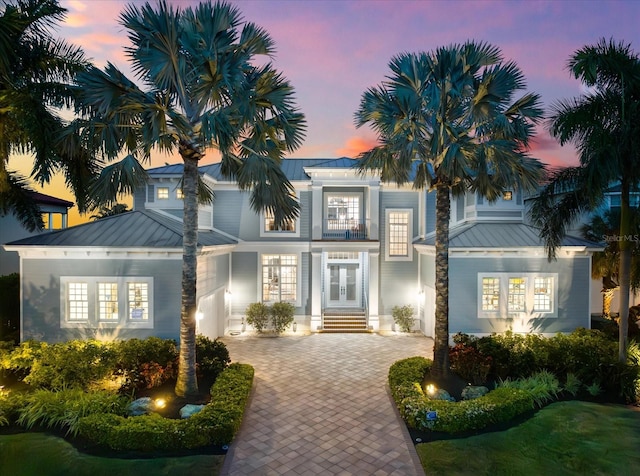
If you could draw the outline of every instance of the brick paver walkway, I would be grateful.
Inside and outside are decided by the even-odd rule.
[[[252,364],[255,368],[254,393],[245,414],[243,424],[226,457],[221,474],[230,476],[249,475],[255,476],[270,475],[284,476],[313,475],[394,475],[411,476],[423,473],[408,434],[393,405],[387,387],[387,374],[389,366],[398,359],[418,355],[432,357],[433,341],[429,338],[414,336],[386,336],[362,334],[316,334],[299,337],[227,337],[223,339],[229,350],[232,361]]]

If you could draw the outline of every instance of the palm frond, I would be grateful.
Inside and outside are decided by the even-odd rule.
[[[91,185],[89,191],[91,199],[90,204],[91,208],[99,208],[103,206],[110,206],[115,205],[121,196],[133,194],[139,188],[145,186],[148,180],[148,175],[146,171],[133,155],[128,155],[120,161],[112,163],[102,169],[99,176]]]
[[[17,220],[30,232],[41,230],[44,226],[41,210],[33,196],[33,190],[29,187],[27,179],[12,171],[3,171],[3,175],[0,179],[4,186],[0,188],[0,215],[6,215],[12,212]]]

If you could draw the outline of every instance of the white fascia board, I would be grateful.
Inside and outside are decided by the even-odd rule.
[[[237,245],[235,244],[230,244],[228,245],[215,245],[203,247],[202,246],[198,253],[198,256],[215,256],[227,254],[231,253]]]
[[[471,257],[475,258],[488,256],[505,257],[533,257],[537,258],[542,257],[546,258],[547,254],[545,249],[541,247],[499,248],[488,248],[472,247],[470,248],[449,248],[449,256],[458,258]],[[593,251],[601,251],[581,246],[566,246],[559,248],[556,254],[557,258],[570,258],[580,256],[590,256]],[[435,255],[435,245],[414,244],[413,246],[420,255]]]
[[[265,241],[255,242],[257,241],[245,241],[235,245],[236,247],[233,251],[242,252],[276,252],[285,253],[289,252],[293,253],[298,252],[309,252],[311,248],[311,242],[287,242]]]
[[[125,248],[103,247],[65,247],[43,246],[22,246],[17,245],[5,247],[8,251],[14,251],[18,252],[21,258],[28,259],[136,259],[182,259],[183,250],[182,247],[176,248]]]

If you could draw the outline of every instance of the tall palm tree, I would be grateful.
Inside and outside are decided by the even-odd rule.
[[[602,39],[596,44],[583,47],[573,54],[567,64],[571,74],[592,90],[574,99],[558,101],[554,106],[549,125],[550,131],[562,144],[573,143],[578,147],[580,165],[556,170],[551,173],[547,184],[533,203],[530,217],[541,229],[541,236],[545,241],[550,260],[555,257],[555,252],[568,228],[582,213],[595,211],[601,206],[610,183],[619,183],[621,188],[620,224],[617,235],[619,247],[619,265],[618,272],[620,291],[619,328],[619,360],[626,362],[632,246],[630,192],[640,186],[640,60],[629,44]]]
[[[40,209],[29,193],[28,180],[7,169],[9,158],[13,153],[26,153],[34,157],[32,176],[40,185],[49,182],[53,174],[60,171],[65,175],[66,183],[74,191],[79,211],[86,211],[86,190],[97,170],[91,155],[79,147],[72,134],[62,133],[67,126],[60,114],[61,109],[72,105],[74,101],[73,81],[76,74],[86,68],[88,64],[81,49],[54,38],[51,34],[52,28],[65,18],[66,10],[58,5],[58,0],[16,0],[0,9],[0,215],[12,211],[28,230],[32,231],[43,227]]]
[[[619,242],[616,238],[620,228],[620,211],[616,209],[611,209],[601,214],[596,215],[582,227],[582,234],[586,239],[596,242],[605,242],[605,249],[600,252],[595,252],[592,257],[592,279],[602,279],[603,306],[602,311],[603,317],[609,319],[611,315],[611,303],[615,292],[619,287],[619,273],[620,251]],[[637,291],[640,287],[640,243],[634,241],[632,247],[632,253],[630,273],[630,285],[632,290]],[[640,214],[637,208],[631,207],[630,211],[632,223],[631,227],[632,235],[637,238],[640,234]]]
[[[115,160],[123,150],[130,154],[121,161],[112,163],[104,169],[96,193],[103,203],[114,203],[119,192],[130,192],[147,178],[138,159],[147,160],[153,148],[166,152],[179,152],[184,164],[181,188],[184,196],[182,293],[179,370],[176,394],[182,396],[198,392],[195,370],[195,331],[198,210],[199,162],[210,148],[217,149],[222,157],[222,173],[237,180],[240,189],[251,190],[251,204],[254,210],[270,210],[279,224],[296,217],[299,211],[293,188],[279,167],[284,152],[295,150],[301,143],[305,127],[304,116],[294,107],[293,90],[287,80],[268,63],[259,66],[260,55],[270,56],[274,52],[273,43],[267,32],[251,23],[243,23],[238,8],[223,2],[202,2],[197,7],[173,8],[162,0],[155,6],[129,4],[119,18],[132,44],[126,51],[138,80],[144,85],[144,90],[109,63],[103,72],[95,69],[78,77],[88,120],[77,124],[89,147],[99,147],[107,160]]]
[[[503,62],[500,50],[492,45],[470,41],[439,48],[429,53],[406,53],[397,56],[390,61],[391,74],[383,84],[365,91],[355,116],[357,127],[370,123],[378,135],[380,145],[362,154],[360,167],[362,171],[380,170],[382,180],[401,184],[409,181],[414,169],[413,187],[418,188],[428,187],[436,192],[436,281],[435,342],[433,375],[439,377],[448,374],[448,343],[449,339],[448,316],[448,260],[450,205],[451,195],[459,196],[470,190],[494,201],[507,189],[520,188],[524,190],[536,189],[544,167],[525,153],[535,125],[542,117],[538,94],[526,94],[514,100],[514,94],[525,88],[523,74],[514,62]]]

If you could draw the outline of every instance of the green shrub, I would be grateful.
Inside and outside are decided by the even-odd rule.
[[[467,381],[477,385],[485,384],[491,369],[492,363],[492,357],[481,354],[477,349],[472,346],[468,346],[461,344],[456,344],[454,347],[450,348],[449,353],[450,365],[452,370]]]
[[[178,352],[175,340],[150,337],[145,339],[129,339],[116,342],[114,346],[116,357],[115,374],[123,377],[122,392],[128,392],[137,389],[156,387],[173,378],[177,375],[178,361]]]
[[[293,323],[295,308],[291,303],[285,302],[278,302],[271,305],[269,310],[271,318],[271,323],[274,330],[277,334],[281,333],[289,326]]]
[[[8,371],[12,374],[19,380],[23,380],[30,372],[33,365],[40,357],[43,350],[47,347],[46,343],[30,340],[26,340],[16,347],[4,342],[0,351],[0,368]]]
[[[526,391],[537,405],[541,407],[550,402],[557,399],[558,394],[561,389],[558,379],[549,371],[544,370],[535,373],[529,377],[520,379],[512,380],[508,379],[499,381],[498,388],[515,388]]]
[[[595,397],[601,394],[603,390],[599,382],[594,382],[591,384],[586,386],[587,391],[591,396]]]
[[[18,416],[19,409],[22,407],[24,396],[22,393],[10,393],[6,390],[2,390],[0,393],[0,427],[9,425],[14,423]]]
[[[218,339],[213,340],[201,334],[196,336],[196,358],[199,375],[205,375],[215,381],[218,376],[229,364],[231,360],[226,345]]]
[[[406,393],[412,394],[415,390],[415,383],[420,388],[425,376],[430,370],[433,361],[420,356],[400,360],[391,365],[388,374],[388,381],[391,393],[395,401],[399,402]]]
[[[258,333],[262,333],[268,324],[270,315],[269,307],[263,303],[259,302],[249,304],[245,311],[247,323],[255,328]]]
[[[563,389],[570,394],[575,397],[581,389],[582,383],[578,377],[574,373],[569,372],[566,376],[565,383]]]
[[[78,431],[81,436],[97,443],[115,450],[129,450],[146,451],[188,449],[214,445],[228,444],[238,431],[251,389],[254,373],[253,367],[245,364],[233,363],[222,372],[211,388],[211,402],[204,409],[187,419],[182,420],[168,419],[155,414],[125,418],[116,414],[96,414],[81,418],[78,422]]]
[[[39,354],[35,356],[29,374],[22,380],[36,387],[52,389],[60,389],[74,387],[85,389],[89,388],[94,382],[105,378],[113,373],[115,362],[115,354],[111,346],[90,338],[89,340],[75,340],[67,342],[41,346]]]
[[[414,308],[410,305],[406,305],[404,306],[394,306],[392,309],[392,314],[395,324],[400,328],[402,332],[411,332],[415,321],[414,317],[415,313]]]
[[[78,420],[89,415],[106,413],[125,414],[127,402],[125,398],[109,392],[101,391],[88,393],[80,389],[76,388],[60,391],[38,390],[25,396],[18,413],[17,424],[28,429],[39,426],[51,429],[55,428],[66,430],[67,434],[76,435],[78,431]]]

